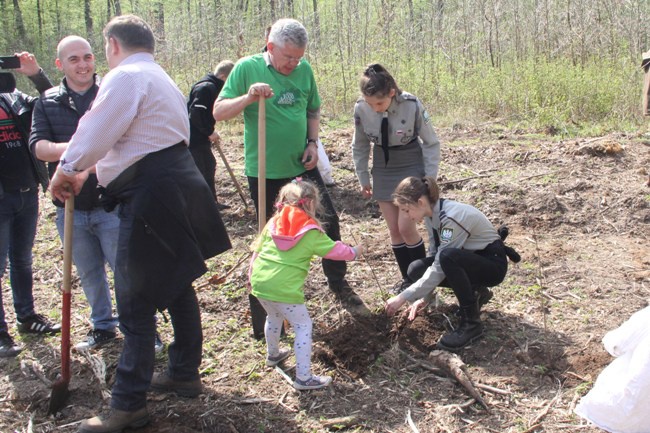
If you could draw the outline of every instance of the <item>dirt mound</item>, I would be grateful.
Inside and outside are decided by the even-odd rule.
[[[419,314],[413,321],[408,320],[406,311],[396,318],[389,318],[384,314],[375,314],[368,316],[348,316],[344,321],[321,330],[315,338],[314,357],[328,366],[343,372],[353,378],[362,377],[368,373],[369,369],[381,354],[390,348],[392,342],[396,342],[399,347],[411,353],[420,353],[426,356],[433,349],[440,338],[451,326],[456,321],[453,314],[456,308],[450,305]]]
[[[320,330],[315,338],[313,356],[329,366],[338,370],[343,370],[345,374],[355,379],[367,374],[369,367],[375,362],[379,355],[389,348],[390,344],[389,331],[390,322],[385,313],[367,316],[347,316],[342,322]]]

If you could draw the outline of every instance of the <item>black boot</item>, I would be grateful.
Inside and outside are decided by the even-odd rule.
[[[407,250],[409,251],[410,259],[410,263],[420,259],[424,259],[426,256],[426,252],[424,243],[422,237],[417,243],[412,245],[406,244]]]
[[[444,335],[437,344],[438,348],[450,351],[455,351],[469,344],[482,335],[483,331],[483,326],[480,319],[480,314],[478,302],[460,307],[461,319],[459,326],[452,332]]]
[[[476,288],[476,294],[479,310],[480,311],[482,307],[486,304],[491,300],[493,296],[493,292],[487,287],[483,286]]]
[[[392,295],[397,295],[409,287],[412,283],[408,277],[408,268],[411,262],[411,257],[408,249],[405,243],[397,245],[392,245],[392,249],[396,259],[402,278],[402,280],[393,286],[389,291]]]
[[[401,275],[404,280],[408,278],[407,270],[411,262],[411,257],[408,249],[405,243],[396,245],[392,245],[392,249],[398,265]]]
[[[481,286],[476,288],[475,292],[474,292],[477,299],[479,311],[480,312],[483,306],[491,300],[493,296],[493,292],[489,288],[484,286]],[[459,306],[458,309],[454,311],[454,316],[461,318],[461,309]]]

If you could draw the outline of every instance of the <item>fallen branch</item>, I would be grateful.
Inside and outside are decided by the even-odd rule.
[[[454,404],[446,405],[439,408],[444,409],[454,409],[462,413],[465,413],[464,409],[466,409],[477,402],[473,397],[465,402],[460,404]]]
[[[530,427],[522,432],[523,433],[532,433],[537,429],[541,427],[541,424],[535,424]]]
[[[284,400],[287,395],[289,391],[287,391],[282,395],[278,401],[279,404],[287,410],[293,413],[297,412],[297,410],[291,407],[284,403]]]
[[[438,182],[438,185],[442,186],[443,185],[450,185],[463,182],[474,179],[479,178],[491,177],[493,175],[491,174],[488,174],[484,175],[478,175],[459,179],[455,180],[446,181]]]
[[[334,429],[341,430],[339,429],[349,428],[359,424],[358,418],[355,416],[347,416],[341,417],[332,418],[321,420],[321,425],[325,428],[330,429]]]
[[[442,350],[434,350],[429,354],[429,358],[433,361],[434,365],[439,367],[446,371],[456,379],[465,389],[486,411],[491,412],[487,404],[484,400],[479,392],[474,385],[470,375],[466,368],[466,366],[458,355]]]
[[[246,399],[235,399],[231,400],[232,402],[240,404],[251,404],[266,403],[274,401],[273,399],[267,398],[250,398]]]
[[[410,362],[422,368],[432,372],[439,376],[446,375],[446,370],[436,367],[425,361],[416,358],[403,351],[398,349],[401,354],[408,358]]]
[[[547,172],[546,172],[529,176],[525,177],[519,179],[519,181],[528,180],[539,177],[541,177],[549,175],[553,175],[557,173],[558,171],[559,170],[555,170]]]
[[[293,387],[293,381],[291,377],[280,367],[277,364],[274,369],[286,380],[289,385]]]
[[[417,427],[413,421],[411,415],[411,413],[410,408],[407,412],[406,420],[413,433],[419,433],[419,431]]]
[[[487,385],[479,383],[476,383],[475,386],[480,389],[496,394],[504,395],[508,395],[512,394],[510,391],[497,388]]]
[[[46,387],[51,388],[53,382],[47,378],[44,373],[42,365],[36,361],[32,361],[30,364],[23,360],[21,363],[21,369],[25,374],[28,370],[28,367],[31,367],[31,369],[34,374]]]
[[[530,426],[528,430],[525,431],[530,431],[531,432],[540,425],[540,421],[548,414],[551,408],[555,403],[558,399],[559,395],[558,393],[546,406],[530,423],[531,427]]]
[[[221,284],[226,281],[227,277],[236,269],[247,259],[251,256],[252,252],[246,252],[240,259],[226,274],[221,277],[217,277],[213,275],[208,281],[200,285],[195,288],[196,291],[200,290],[208,286]]]

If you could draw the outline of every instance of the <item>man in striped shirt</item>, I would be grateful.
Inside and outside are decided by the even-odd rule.
[[[154,35],[145,21],[132,15],[114,17],[105,27],[106,55],[111,71],[105,76],[91,109],[82,119],[51,181],[52,195],[63,200],[80,190],[91,168],[96,165],[97,182],[103,187],[103,203],[107,210],[119,204],[120,228],[115,271],[115,286],[117,305],[124,345],[118,365],[111,400],[112,412],[105,418],[95,417],[82,422],[78,431],[85,433],[113,432],[143,426],[149,422],[146,400],[146,390],[171,391],[183,396],[196,397],[202,390],[198,369],[201,361],[202,335],[199,307],[192,282],[207,270],[204,260],[230,248],[230,243],[211,192],[188,151],[189,127],[185,99],[173,81],[154,60]],[[168,310],[174,330],[174,341],[169,347],[168,370],[153,377],[155,324],[153,315],[156,310]]]

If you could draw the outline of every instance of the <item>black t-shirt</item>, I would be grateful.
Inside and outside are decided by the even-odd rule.
[[[95,97],[97,92],[86,91],[82,93],[78,93],[70,90],[69,93],[71,96],[75,105],[77,112],[82,116],[87,112]]]
[[[9,192],[27,188],[37,187],[37,183],[33,173],[30,158],[29,151],[27,147],[27,137],[23,137],[16,125],[15,119],[0,106],[0,181],[4,190]]]

